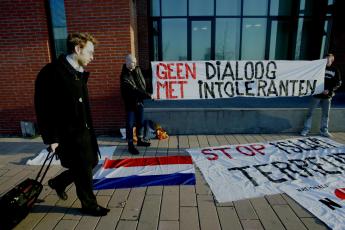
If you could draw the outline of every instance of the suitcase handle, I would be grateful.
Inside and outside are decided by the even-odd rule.
[[[37,175],[35,180],[38,181],[38,177],[39,178],[42,171],[45,165],[48,160],[48,158],[49,160],[50,158],[49,163],[46,168],[39,182],[42,183],[43,180],[51,164],[55,154],[56,153],[51,151],[53,150],[49,147],[47,149],[48,153],[46,158],[40,170]]]

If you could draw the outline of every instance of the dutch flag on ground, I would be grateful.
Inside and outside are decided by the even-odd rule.
[[[167,157],[156,157],[134,158],[119,159],[117,160],[106,159],[102,166],[95,174],[93,178],[94,189],[98,190],[101,189],[129,188],[136,187],[166,185],[195,185],[195,172],[191,157],[189,156],[169,156]]]

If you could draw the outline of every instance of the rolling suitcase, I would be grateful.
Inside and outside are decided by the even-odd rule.
[[[27,216],[29,212],[38,198],[43,188],[42,182],[49,168],[55,154],[48,150],[47,156],[38,174],[35,179],[27,178],[5,194],[1,197],[0,202],[0,229],[3,230],[11,229]],[[40,177],[45,165],[48,160],[50,160],[41,178]]]

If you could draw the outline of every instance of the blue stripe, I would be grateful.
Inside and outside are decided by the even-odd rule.
[[[93,185],[95,190],[107,189],[124,188],[142,187],[147,186],[170,185],[195,185],[195,173],[173,173],[175,174],[157,175],[143,176],[139,176],[135,175],[126,177],[115,178],[93,179]]]

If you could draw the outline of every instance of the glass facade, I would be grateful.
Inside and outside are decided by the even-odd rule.
[[[192,54],[191,56],[192,60],[209,60],[210,58],[211,46],[211,22],[209,21],[192,21],[192,29],[191,34],[192,32],[191,38]]]
[[[189,0],[189,15],[192,16],[212,16],[214,13],[214,7],[213,0]]]
[[[150,15],[152,36],[150,36],[151,42],[151,60],[260,60],[264,59],[283,60],[309,60],[321,58],[327,53],[332,22],[332,13],[328,11],[334,3],[334,0],[322,0],[318,1],[310,0],[150,0]]]
[[[231,60],[238,59],[239,57],[240,32],[241,28],[240,20],[236,18],[217,18],[216,21],[216,25],[215,48],[215,59],[220,60]]]
[[[243,0],[243,16],[265,16],[267,15],[268,5],[268,0]]]
[[[273,16],[291,16],[292,14],[292,6],[293,0],[271,0],[270,3],[270,15]]]
[[[187,16],[187,0],[161,0],[161,4],[162,16]]]
[[[290,27],[290,23],[289,21],[281,20],[273,20],[271,23],[270,33],[269,54],[269,59],[272,60],[284,60],[288,59],[289,49],[288,50],[289,44]]]
[[[162,51],[164,60],[187,60],[187,19],[162,19]]]
[[[67,34],[67,28],[65,10],[64,1],[62,0],[49,0],[49,5],[51,20],[52,32],[53,42],[53,46],[55,54],[55,57],[57,57],[61,54],[65,53],[67,50],[66,42]]]
[[[216,5],[216,15],[219,16],[237,16],[241,15],[241,0],[217,0]]]
[[[257,59],[260,60],[265,59],[265,51],[266,37],[267,19],[263,18],[246,18],[243,20],[242,27],[242,43],[241,48],[242,52],[241,59],[248,60],[253,60]]]

